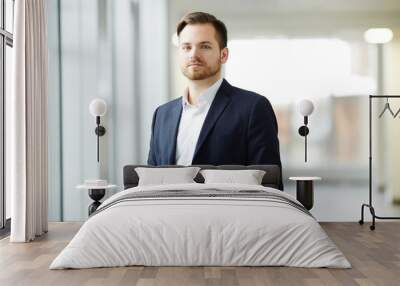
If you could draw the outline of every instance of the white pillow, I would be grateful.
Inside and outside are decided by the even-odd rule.
[[[260,185],[262,184],[262,180],[266,172],[262,170],[221,170],[207,169],[205,170],[201,170],[200,172],[204,178],[206,183],[232,183],[241,184]]]
[[[197,167],[193,167],[171,168],[154,168],[142,167],[138,167],[134,169],[138,173],[139,179],[138,186],[153,185],[177,184],[186,183],[195,183],[194,179],[201,168]]]

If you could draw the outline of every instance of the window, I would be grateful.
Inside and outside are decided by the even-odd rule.
[[[362,126],[366,119],[364,102],[367,95],[373,93],[376,87],[375,78],[370,74],[372,62],[368,60],[368,47],[367,43],[331,38],[288,39],[278,39],[237,39],[229,42],[230,58],[226,66],[226,78],[234,85],[257,92],[269,98],[274,107],[278,122],[282,162],[288,172],[302,170],[304,160],[304,138],[298,135],[297,130],[302,123],[302,119],[295,103],[302,98],[312,99],[317,107],[310,119],[309,123],[311,135],[308,142],[309,158],[308,166],[318,171],[326,167],[326,162],[330,162],[329,167],[329,173],[342,172],[344,166],[357,171],[350,174],[357,177],[368,167],[364,163],[363,157],[368,146],[365,137],[368,130]]]
[[[5,135],[5,110],[6,100],[11,92],[12,69],[13,65],[12,55],[13,39],[14,5],[14,0],[0,0],[0,57],[1,61],[0,76],[0,135],[0,230],[1,228],[0,236],[6,231],[9,231],[10,203],[10,194],[6,192],[5,181],[5,145],[6,140]]]

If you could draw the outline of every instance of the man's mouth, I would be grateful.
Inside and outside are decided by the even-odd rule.
[[[189,67],[192,66],[200,66],[203,64],[199,63],[192,63],[188,65]]]

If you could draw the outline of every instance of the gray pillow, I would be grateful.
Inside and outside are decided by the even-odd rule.
[[[201,168],[197,167],[193,167],[171,168],[154,168],[142,167],[138,167],[134,169],[137,173],[139,178],[138,186],[153,185],[177,184],[190,183],[195,183],[194,179]]]
[[[262,170],[215,170],[208,169],[199,171],[204,178],[206,183],[232,183],[241,184],[258,185],[262,185],[262,180],[266,172]]]

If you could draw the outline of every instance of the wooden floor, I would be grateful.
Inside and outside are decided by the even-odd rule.
[[[138,285],[142,286],[163,285],[171,286],[188,285],[253,285],[257,286],[266,285],[380,285],[385,286],[400,285],[400,222],[378,222],[376,231],[370,231],[367,225],[360,226],[356,223],[320,223],[349,260],[354,268],[348,270],[336,269],[314,269],[279,267],[132,267],[89,269],[83,270],[48,270],[49,265],[54,258],[59,253],[80,227],[80,223],[50,223],[50,229],[48,234],[32,243],[22,244],[10,244],[8,237],[0,241],[0,286],[35,285]]]

